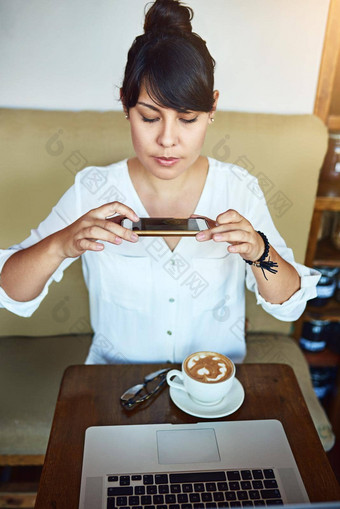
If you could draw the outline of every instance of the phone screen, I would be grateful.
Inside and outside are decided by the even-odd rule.
[[[124,219],[121,225],[132,230],[139,234],[147,233],[151,235],[162,232],[163,235],[169,234],[176,235],[174,234],[180,235],[191,234],[193,235],[202,230],[209,228],[209,226],[205,219],[201,218],[190,218],[186,219],[170,218],[141,218],[140,221],[132,223],[129,219]]]
[[[187,219],[165,218],[141,218],[141,224],[139,229],[144,230],[152,230],[150,231],[164,230],[168,231],[175,230],[186,231],[190,230],[194,230],[199,231],[199,226],[196,219]]]

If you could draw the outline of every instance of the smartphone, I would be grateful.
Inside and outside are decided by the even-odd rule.
[[[142,218],[137,222],[132,222],[130,219],[124,218],[121,223],[123,227],[133,230],[137,235],[144,236],[194,236],[201,231],[210,228],[208,221],[204,218],[190,218],[186,219],[170,218]]]

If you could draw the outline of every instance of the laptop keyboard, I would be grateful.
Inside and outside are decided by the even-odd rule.
[[[246,470],[230,470],[203,472],[162,473],[153,473],[141,475],[107,475],[108,486],[107,491],[107,509],[211,509],[235,507],[250,507],[283,505],[283,503],[273,469],[256,469]]]

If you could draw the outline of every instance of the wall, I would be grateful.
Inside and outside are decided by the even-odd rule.
[[[128,49],[136,35],[142,33],[144,0],[16,0],[0,0],[0,106],[11,107],[82,110],[86,109],[101,110],[120,109],[118,94]],[[313,108],[329,4],[329,0],[188,0],[195,12],[193,27],[208,43],[208,47],[217,62],[216,75],[216,86],[221,92],[219,108],[225,110],[277,113],[313,113]]]

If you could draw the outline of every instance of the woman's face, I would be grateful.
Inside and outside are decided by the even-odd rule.
[[[173,179],[182,174],[193,165],[200,155],[209,123],[216,107],[218,92],[214,91],[215,102],[212,112],[198,112],[180,113],[173,109],[162,107],[155,103],[150,97],[142,85],[137,105],[129,110],[129,118],[133,145],[137,156],[144,168],[154,176],[166,180]]]

